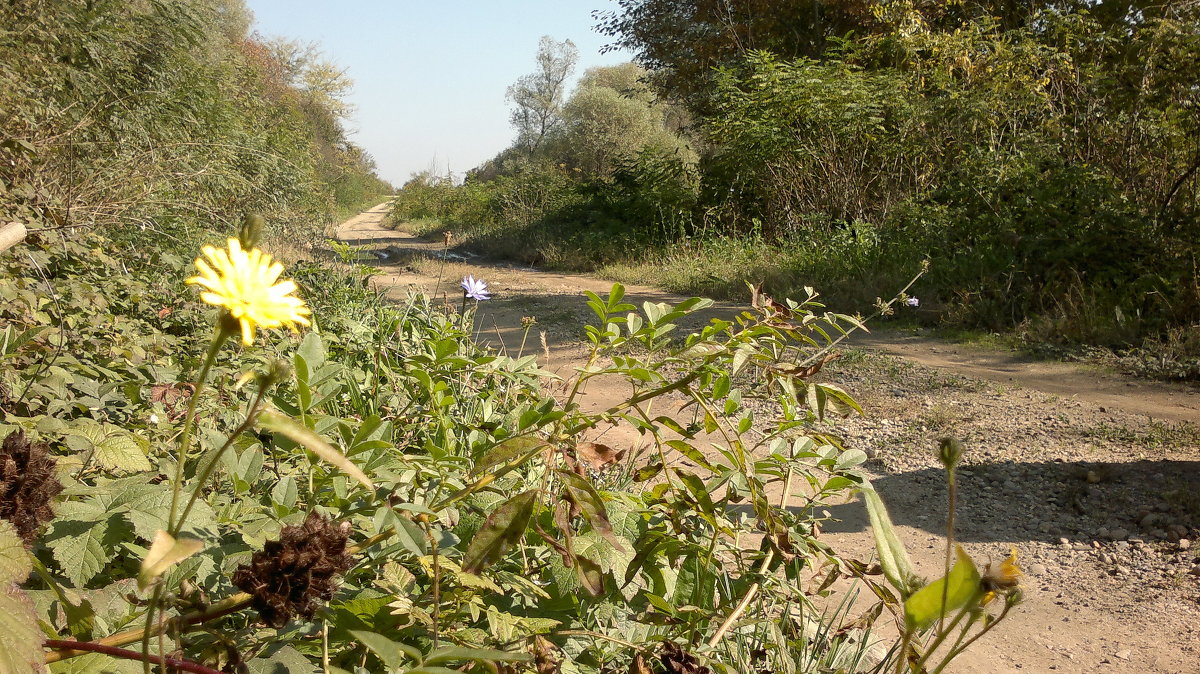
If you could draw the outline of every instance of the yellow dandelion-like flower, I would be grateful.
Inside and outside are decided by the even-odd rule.
[[[310,312],[303,300],[293,295],[297,288],[293,280],[278,281],[284,267],[259,249],[243,250],[238,238],[229,238],[227,250],[205,245],[202,249],[204,257],[194,261],[200,275],[188,279],[186,283],[200,285],[205,289],[200,296],[204,302],[225,308],[230,316],[239,322],[243,345],[252,346],[256,326],[267,328],[288,327],[294,329],[296,325],[308,326]]]
[[[999,594],[1006,594],[1017,588],[1022,571],[1017,563],[1017,549],[1013,547],[1008,558],[997,564],[989,563],[982,574],[981,583],[984,594],[981,601],[981,605],[986,605]]]

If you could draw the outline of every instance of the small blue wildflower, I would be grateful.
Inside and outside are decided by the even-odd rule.
[[[476,279],[471,275],[465,276],[460,284],[464,291],[465,297],[479,301],[489,300],[491,297],[486,282],[480,279]]]

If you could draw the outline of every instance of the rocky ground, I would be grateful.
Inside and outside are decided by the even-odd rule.
[[[956,537],[975,558],[1002,560],[1014,546],[1024,569],[1027,602],[1006,626],[979,643],[958,665],[956,671],[1097,671],[1198,672],[1200,665],[1200,545],[1194,544],[1200,534],[1200,428],[1186,421],[1162,421],[1055,394],[953,374],[871,351],[853,351],[826,375],[858,394],[867,415],[833,423],[848,445],[867,451],[875,481],[918,564],[931,576],[937,575],[945,548],[946,476],[933,454],[937,439],[952,434],[968,448],[959,476]],[[826,532],[842,546],[869,551],[869,541],[861,541],[865,517],[856,503],[833,508]]]
[[[1139,672],[1194,674],[1200,671],[1200,426],[1200,391],[1180,386],[1134,380],[1073,365],[1027,361],[1011,354],[950,344],[924,336],[876,330],[875,334],[849,340],[841,358],[822,373],[857,396],[867,415],[836,421],[829,429],[872,456],[868,465],[920,573],[928,577],[940,576],[945,548],[946,479],[932,452],[939,438],[953,434],[968,448],[959,479],[957,538],[975,558],[1001,560],[1015,547],[1024,571],[1025,605],[954,664],[956,672]],[[479,338],[512,353],[521,347],[520,317],[536,316],[546,341],[531,336],[524,352],[541,351],[546,367],[568,373],[581,357],[578,326],[589,317],[581,291],[606,292],[611,282],[578,275],[545,273],[514,265],[486,264],[471,258],[447,258],[443,244],[424,242],[382,226],[383,209],[378,208],[343,225],[340,237],[361,247],[382,272],[375,280],[381,289],[399,298],[412,289],[458,297],[457,279],[468,273],[487,279],[496,295],[478,313]],[[832,506],[823,532],[837,548],[868,559],[873,549],[862,507],[855,502]],[[656,289],[629,287],[630,298],[679,301]],[[612,393],[592,385],[586,398],[602,401]],[[719,305],[714,312],[734,313],[736,305]]]

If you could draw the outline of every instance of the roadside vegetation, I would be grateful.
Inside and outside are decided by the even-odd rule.
[[[516,112],[540,105],[537,140],[518,122],[515,145],[459,181],[436,175],[415,175],[396,202],[396,223],[415,221],[417,232],[450,228],[463,243],[492,254],[558,268],[586,270],[684,292],[737,297],[748,279],[781,296],[815,285],[840,308],[866,311],[930,260],[930,271],[914,289],[932,323],[1007,334],[1072,350],[1090,346],[1123,352],[1138,371],[1176,378],[1200,378],[1200,274],[1196,266],[1200,228],[1200,124],[1195,97],[1200,47],[1200,17],[1194,4],[1122,1],[1049,3],[769,2],[749,0],[728,4],[663,0],[619,0],[615,9],[597,13],[598,29],[635,54],[635,64],[590,70],[569,95],[560,84],[548,96],[512,99]],[[543,40],[537,70],[571,65],[559,44]]]
[[[588,365],[563,381],[540,369],[534,357],[492,353],[472,342],[474,306],[489,297],[485,280],[465,278],[459,307],[437,306],[419,295],[399,304],[384,303],[348,246],[296,246],[328,235],[328,224],[391,191],[341,129],[347,80],[310,46],[257,37],[239,0],[17,0],[0,9],[0,95],[4,104],[0,221],[21,221],[30,234],[0,258],[0,673],[176,672],[645,673],[872,671],[937,673],[1021,602],[1016,559],[980,566],[948,540],[942,578],[919,579],[861,466],[867,455],[819,429],[823,419],[862,412],[848,391],[814,377],[854,318],[827,312],[809,291],[797,303],[759,295],[752,309],[684,336],[676,322],[710,302],[630,305],[618,284],[605,297],[589,294]],[[653,170],[692,180],[703,144],[687,135],[689,108],[662,104],[634,65],[592,72],[557,116],[520,115],[521,144],[462,189],[427,180],[405,191],[402,208],[475,199],[524,215],[523,226],[543,227],[548,199],[583,208],[582,187],[601,176]],[[877,564],[844,556],[820,538],[822,505],[862,493],[877,541]],[[510,95],[520,106],[555,99],[571,49],[547,40],[546,74],[516,84]],[[626,382],[630,396],[607,410],[585,414],[576,403],[579,390],[601,376]],[[590,443],[592,430],[614,423],[633,424],[646,440],[637,449]],[[643,193],[642,178],[629,178],[628,203],[652,210],[691,191]],[[951,484],[963,448],[946,440],[939,455]],[[689,231],[692,211],[680,208],[671,225]]]

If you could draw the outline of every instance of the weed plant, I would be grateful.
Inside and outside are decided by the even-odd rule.
[[[616,284],[606,298],[588,293],[590,357],[553,398],[534,356],[489,353],[471,341],[473,303],[456,312],[420,297],[389,306],[365,286],[368,268],[339,273],[308,262],[290,271],[307,306],[265,300],[267,286],[291,287],[273,275],[259,291],[227,286],[222,298],[245,292],[258,313],[206,307],[182,287],[191,265],[181,254],[145,247],[121,248],[95,234],[82,241],[39,239],[3,258],[3,392],[0,433],[6,437],[0,484],[21,508],[22,538],[0,523],[4,671],[137,672],[160,666],[191,672],[684,671],[936,671],[995,621],[985,606],[995,588],[964,554],[946,579],[925,587],[912,575],[886,513],[860,469],[866,456],[815,426],[827,416],[862,412],[847,391],[813,378],[828,351],[857,321],[824,311],[811,292],[799,303],[760,296],[753,309],[684,337],[675,322],[710,302],[632,306]],[[822,540],[812,512],[857,492],[864,494],[875,525],[882,581],[868,563],[844,557]],[[627,381],[630,397],[601,412],[585,413],[576,403],[579,390],[598,377]],[[615,423],[633,425],[645,439],[637,449],[588,442],[590,431]],[[837,579],[849,578],[875,600],[864,615]],[[902,639],[884,642],[871,629],[884,614],[896,619]],[[299,335],[260,329],[276,321],[312,327]],[[759,398],[774,401],[769,415],[746,403]],[[253,227],[242,230],[243,249],[253,249]],[[470,295],[487,297],[476,280]]]

